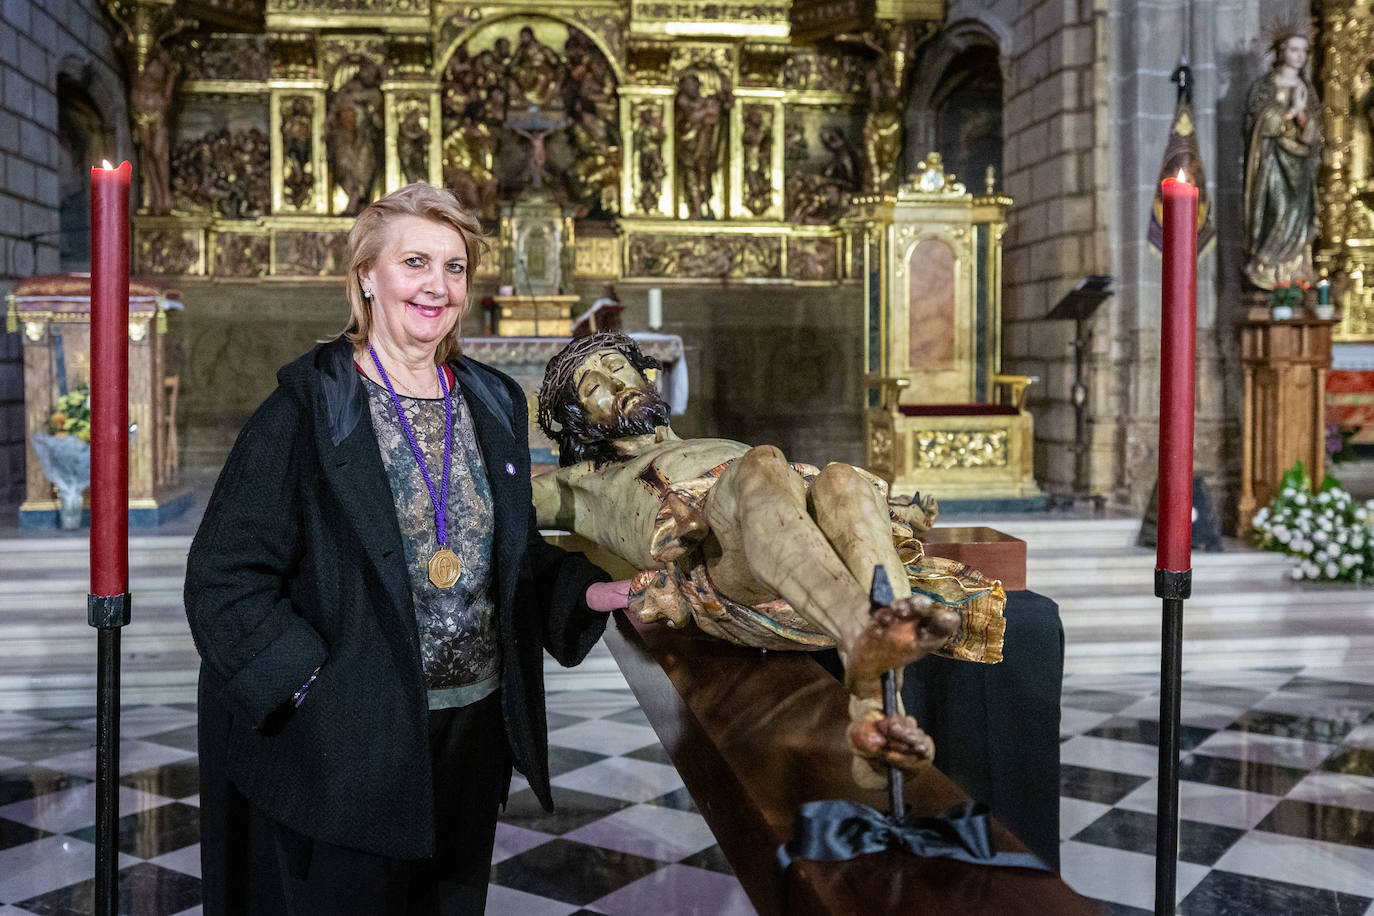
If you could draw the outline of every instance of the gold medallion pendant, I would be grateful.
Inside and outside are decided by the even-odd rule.
[[[432,557],[429,563],[429,579],[437,588],[450,588],[458,581],[461,573],[462,565],[460,558],[446,547],[437,551]]]

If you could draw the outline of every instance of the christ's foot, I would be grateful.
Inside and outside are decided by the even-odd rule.
[[[889,669],[900,669],[942,646],[958,628],[960,617],[954,609],[936,603],[927,597],[911,595],[873,612],[863,630],[846,653],[845,664],[845,683],[851,694],[861,697],[879,696],[881,675]]]
[[[934,743],[917,725],[913,717],[901,714],[883,715],[880,711],[870,710],[853,719],[848,730],[849,740],[856,756],[852,770],[856,782],[864,788],[879,788],[886,783],[888,766],[892,766],[906,772],[914,772],[931,763],[934,756]]]

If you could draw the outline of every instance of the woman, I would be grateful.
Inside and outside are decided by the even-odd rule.
[[[1274,69],[1251,86],[1247,108],[1247,149],[1245,190],[1246,276],[1253,285],[1266,291],[1295,280],[1312,281],[1311,243],[1317,232],[1317,172],[1320,160],[1320,134],[1316,98],[1303,73],[1309,54],[1310,40],[1290,28],[1278,31],[1271,46],[1275,56]]]
[[[203,660],[199,700],[205,913],[482,913],[497,813],[505,798],[512,765],[523,773],[544,806],[551,809],[540,649],[547,648],[564,666],[578,663],[602,634],[606,610],[624,606],[627,583],[613,583],[586,560],[543,543],[532,521],[525,396],[511,378],[458,354],[459,324],[469,302],[468,280],[481,252],[478,223],[446,192],[414,183],[366,207],[351,230],[347,294],[352,314],[346,333],[278,371],[278,387],[244,427],[221,475],[189,554],[185,597],[189,622]]]

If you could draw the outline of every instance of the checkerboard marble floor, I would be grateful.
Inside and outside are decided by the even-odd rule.
[[[1185,675],[1178,911],[1189,916],[1229,913],[1374,916],[1374,666],[1360,668],[1270,669]],[[545,814],[518,776],[498,833],[487,911],[532,916],[581,913],[740,916],[754,912],[629,691],[567,691],[549,697],[551,758],[557,814]],[[1061,830],[1064,878],[1112,915],[1151,912],[1158,728],[1157,676],[1067,677],[1062,716]],[[85,914],[93,910],[94,714],[92,709],[0,711],[0,916]],[[121,913],[151,916],[200,913],[194,705],[126,706],[122,719],[120,813]]]

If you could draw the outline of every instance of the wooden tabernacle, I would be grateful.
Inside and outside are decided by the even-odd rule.
[[[1096,908],[1053,875],[1024,869],[979,866],[946,859],[925,859],[900,851],[888,851],[841,862],[796,861],[785,887],[776,866],[776,849],[791,838],[796,809],[810,800],[847,799],[886,811],[885,792],[860,790],[852,781],[846,736],[848,693],[806,653],[766,653],[715,640],[689,628],[681,631],[619,613],[605,640],[754,906],[764,915],[930,913],[1095,913]],[[918,815],[938,815],[967,797],[950,779],[932,767],[905,782],[905,800]],[[964,533],[1004,555],[989,573],[1008,580],[1017,576],[1016,544],[1020,544],[1020,587],[1024,587],[1024,543],[990,530]],[[991,837],[997,850],[1025,851],[1025,845],[994,821]],[[949,544],[959,533],[931,537],[931,555],[949,555]]]

